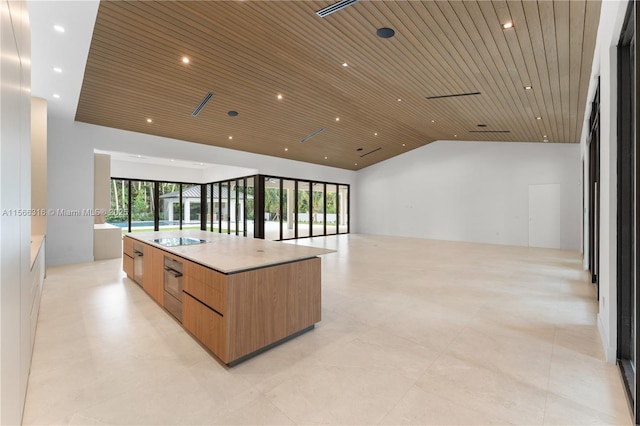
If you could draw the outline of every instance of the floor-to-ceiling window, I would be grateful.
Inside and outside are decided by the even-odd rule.
[[[129,229],[129,201],[130,181],[127,179],[111,179],[111,200],[110,211],[105,216],[105,222],[118,226],[126,233]]]
[[[311,183],[304,181],[298,181],[297,189],[296,193],[297,197],[296,223],[297,227],[297,238],[307,237],[311,235],[311,228],[312,224],[311,219]]]
[[[278,240],[282,238],[281,227],[281,221],[282,217],[281,208],[281,179],[272,177],[264,177],[264,210],[263,214],[265,239],[272,240]]]
[[[155,212],[155,196],[154,182],[150,181],[132,180],[130,184],[131,188],[130,192],[131,198],[130,221],[129,223],[131,232],[138,231],[153,231],[155,222],[154,218]]]
[[[180,202],[179,194],[181,185],[178,183],[158,182],[159,197],[158,210],[159,230],[167,230],[179,228],[181,215]]]
[[[329,235],[338,234],[338,223],[337,216],[338,198],[337,185],[333,184],[326,184],[326,211],[325,215],[326,227],[326,234]]]
[[[599,271],[600,235],[600,128],[600,94],[599,85],[593,100],[589,125],[590,130],[587,142],[589,154],[589,270],[591,274],[591,280],[598,286]]]
[[[244,202],[246,237],[254,237],[255,227],[255,180],[253,176],[245,178],[245,183],[246,181]]]
[[[640,191],[638,167],[640,152],[637,148],[638,138],[636,125],[638,113],[637,102],[638,78],[636,65],[635,38],[637,19],[634,2],[630,1],[617,50],[618,57],[617,162],[617,286],[617,360],[625,385],[628,397],[633,406],[633,413],[636,425],[640,417],[637,396],[640,391],[637,374],[638,282],[640,278],[638,268],[640,263],[638,245],[640,234]]]
[[[121,227],[124,232],[138,232],[160,230],[201,229],[201,219],[203,214],[207,214],[207,205],[202,207],[201,193],[202,185],[186,183],[135,180],[116,178],[111,178],[111,210],[105,217],[106,222]]]
[[[326,229],[325,210],[326,212],[325,184],[317,182],[312,183],[311,198],[311,207],[312,213],[311,217],[312,225],[311,231],[313,236],[317,236],[326,235]]]
[[[175,194],[169,191],[172,187],[168,185],[160,187],[159,193],[161,217],[167,220],[172,217],[180,223],[183,229],[204,229],[214,232],[274,240],[282,240],[317,236],[332,235],[349,232],[349,185],[257,175],[210,183],[205,185],[183,184]],[[170,205],[173,205],[173,216],[170,215]],[[208,193],[202,198],[203,188]],[[179,214],[182,220],[176,219]]]
[[[350,203],[350,187],[346,185],[339,185],[337,203],[337,211],[338,225],[339,233],[349,233],[350,231],[349,209]]]

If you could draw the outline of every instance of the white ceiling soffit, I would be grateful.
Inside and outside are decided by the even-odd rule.
[[[99,4],[98,0],[88,0],[66,1],[28,0],[28,6],[31,31],[32,53],[32,62],[31,91],[33,96],[47,99],[49,117],[74,119],[76,112],[91,40]],[[54,29],[56,25],[64,27],[64,32],[59,32]],[[54,71],[54,68],[59,68],[61,72]]]

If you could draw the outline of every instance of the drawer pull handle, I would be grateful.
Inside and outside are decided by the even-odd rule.
[[[142,257],[143,256],[143,252],[136,250],[133,251],[135,255]]]
[[[164,269],[165,271],[170,273],[171,274],[175,277],[178,278],[178,277],[182,277],[183,274],[182,273],[175,270],[169,267],[165,266]]]

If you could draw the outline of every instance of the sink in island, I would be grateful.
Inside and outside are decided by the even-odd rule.
[[[231,366],[313,328],[321,319],[321,268],[319,255],[333,252],[328,250],[203,231],[161,231],[130,234],[123,236],[123,268],[129,278],[135,281],[159,304],[175,317],[191,335],[224,363]]]

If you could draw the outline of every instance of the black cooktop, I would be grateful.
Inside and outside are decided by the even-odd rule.
[[[185,237],[175,237],[173,238],[164,238],[154,239],[153,242],[168,247],[189,245],[202,244],[208,241],[200,239]]]

